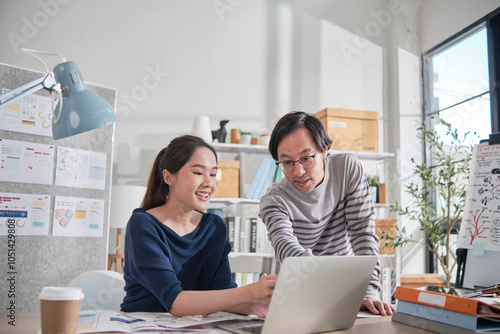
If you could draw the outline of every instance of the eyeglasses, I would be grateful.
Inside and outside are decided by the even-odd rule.
[[[306,156],[294,161],[289,160],[285,160],[280,162],[276,162],[276,163],[282,171],[287,173],[293,171],[295,166],[295,163],[299,163],[304,169],[308,169],[313,167],[315,162],[315,159],[314,159],[317,154],[317,152],[313,154],[315,155]]]

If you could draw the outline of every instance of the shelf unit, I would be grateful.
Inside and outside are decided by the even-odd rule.
[[[239,160],[241,161],[240,172],[240,194],[245,194],[245,189],[244,189],[246,174],[246,167],[244,162],[246,158],[246,154],[260,154],[269,155],[268,146],[262,145],[248,145],[224,143],[211,143],[212,147],[219,153],[235,153],[239,154]],[[349,151],[329,150],[328,154],[333,154],[350,153],[357,156],[361,160],[378,161],[382,161],[396,157],[395,153]],[[236,203],[236,201],[231,203],[232,199],[226,199],[227,204],[243,204],[243,202]],[[245,199],[237,199],[241,201]]]
[[[230,264],[233,272],[265,272],[273,274],[277,272],[277,264],[273,253],[252,253],[230,252],[229,257]],[[238,155],[236,158],[240,160],[239,183],[240,187],[239,192],[242,197],[245,193],[246,165],[247,154],[269,155],[267,146],[260,145],[227,144],[213,143],[210,145],[219,153],[233,153]],[[212,198],[209,203],[227,206],[242,205],[251,205],[258,206],[260,200],[256,199],[236,198]]]
[[[269,155],[268,147],[263,145],[250,145],[213,143],[212,145],[218,153],[231,153],[238,154],[237,159],[241,161],[240,170],[240,193],[243,197],[246,191],[245,184],[247,170],[245,164],[246,154],[258,154]],[[274,254],[250,253],[231,253],[229,256],[232,267],[234,271],[244,271],[245,268],[262,268],[266,267],[271,270],[276,267]],[[328,154],[339,154],[350,153],[356,156],[362,161],[373,161],[381,164],[391,159],[398,158],[395,153],[347,151],[329,150]],[[258,205],[260,201],[256,199],[234,198],[212,198],[210,203],[230,206],[233,205]],[[399,251],[397,249],[395,254],[380,254],[379,258],[382,265],[390,264],[396,272],[397,282],[399,282],[399,277],[401,268]],[[375,209],[386,210],[390,208],[390,204],[380,203],[374,203]]]
[[[259,204],[259,200],[257,199],[236,198],[211,198],[210,202],[213,203],[220,203],[225,205],[240,204]]]

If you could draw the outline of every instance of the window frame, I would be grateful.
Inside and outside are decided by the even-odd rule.
[[[462,41],[482,28],[486,28],[487,40],[490,105],[491,129],[491,133],[500,132],[500,91],[499,87],[500,71],[500,7],[457,33],[438,45],[422,54],[421,58],[422,70],[422,91],[423,97],[422,118],[428,128],[432,128],[432,115],[442,110],[431,112],[432,103],[431,99],[433,88],[433,81],[429,77],[432,56]],[[435,258],[431,251],[426,251],[426,272],[432,273],[436,272],[437,267]],[[423,143],[424,161],[431,164],[430,150]],[[466,100],[459,103],[464,103]]]

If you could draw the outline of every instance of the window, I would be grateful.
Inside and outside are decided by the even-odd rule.
[[[478,30],[472,32],[446,48],[424,58],[427,64],[429,95],[428,101],[429,109],[425,114],[426,122],[430,127],[434,127],[439,132],[439,118],[450,123],[461,132],[471,131],[473,143],[479,143],[479,139],[486,139],[491,132],[491,114],[488,63],[487,28],[483,25]]]
[[[426,126],[439,132],[443,131],[440,119],[444,120],[451,124],[460,133],[471,132],[469,138],[473,144],[477,144],[482,139],[487,139],[490,133],[499,131],[499,110],[500,96],[497,90],[497,78],[500,78],[500,64],[497,59],[500,54],[500,19],[500,11],[497,10],[425,54],[422,59],[423,63],[424,119]],[[432,253],[428,253],[427,272],[434,272],[437,267]],[[426,147],[426,160],[428,165],[433,165],[432,152]]]

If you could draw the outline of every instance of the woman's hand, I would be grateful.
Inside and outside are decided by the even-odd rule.
[[[254,315],[260,318],[265,318],[267,314],[269,306],[269,305],[255,303],[250,305],[250,309],[248,313],[248,315]]]
[[[260,304],[269,305],[276,283],[278,275],[269,275],[264,272],[258,282],[248,285],[250,289],[252,303]]]
[[[238,300],[244,301],[242,304],[236,305],[225,309],[226,311],[240,314],[251,315],[255,315],[261,318],[266,316],[277,279],[278,275],[271,275],[263,274],[258,282],[246,285],[239,288],[229,289],[225,290],[230,293],[234,292],[238,292]]]
[[[277,279],[278,275],[267,275],[265,272],[261,277],[258,282],[246,286],[249,290],[251,303],[248,305],[250,309],[246,312],[249,314],[255,315],[261,318],[265,317],[267,313],[269,305],[274,289]]]
[[[384,316],[387,315],[391,315],[396,311],[394,307],[377,299],[366,297],[367,298],[363,298],[363,301],[361,305],[360,310],[369,310],[371,313]]]

